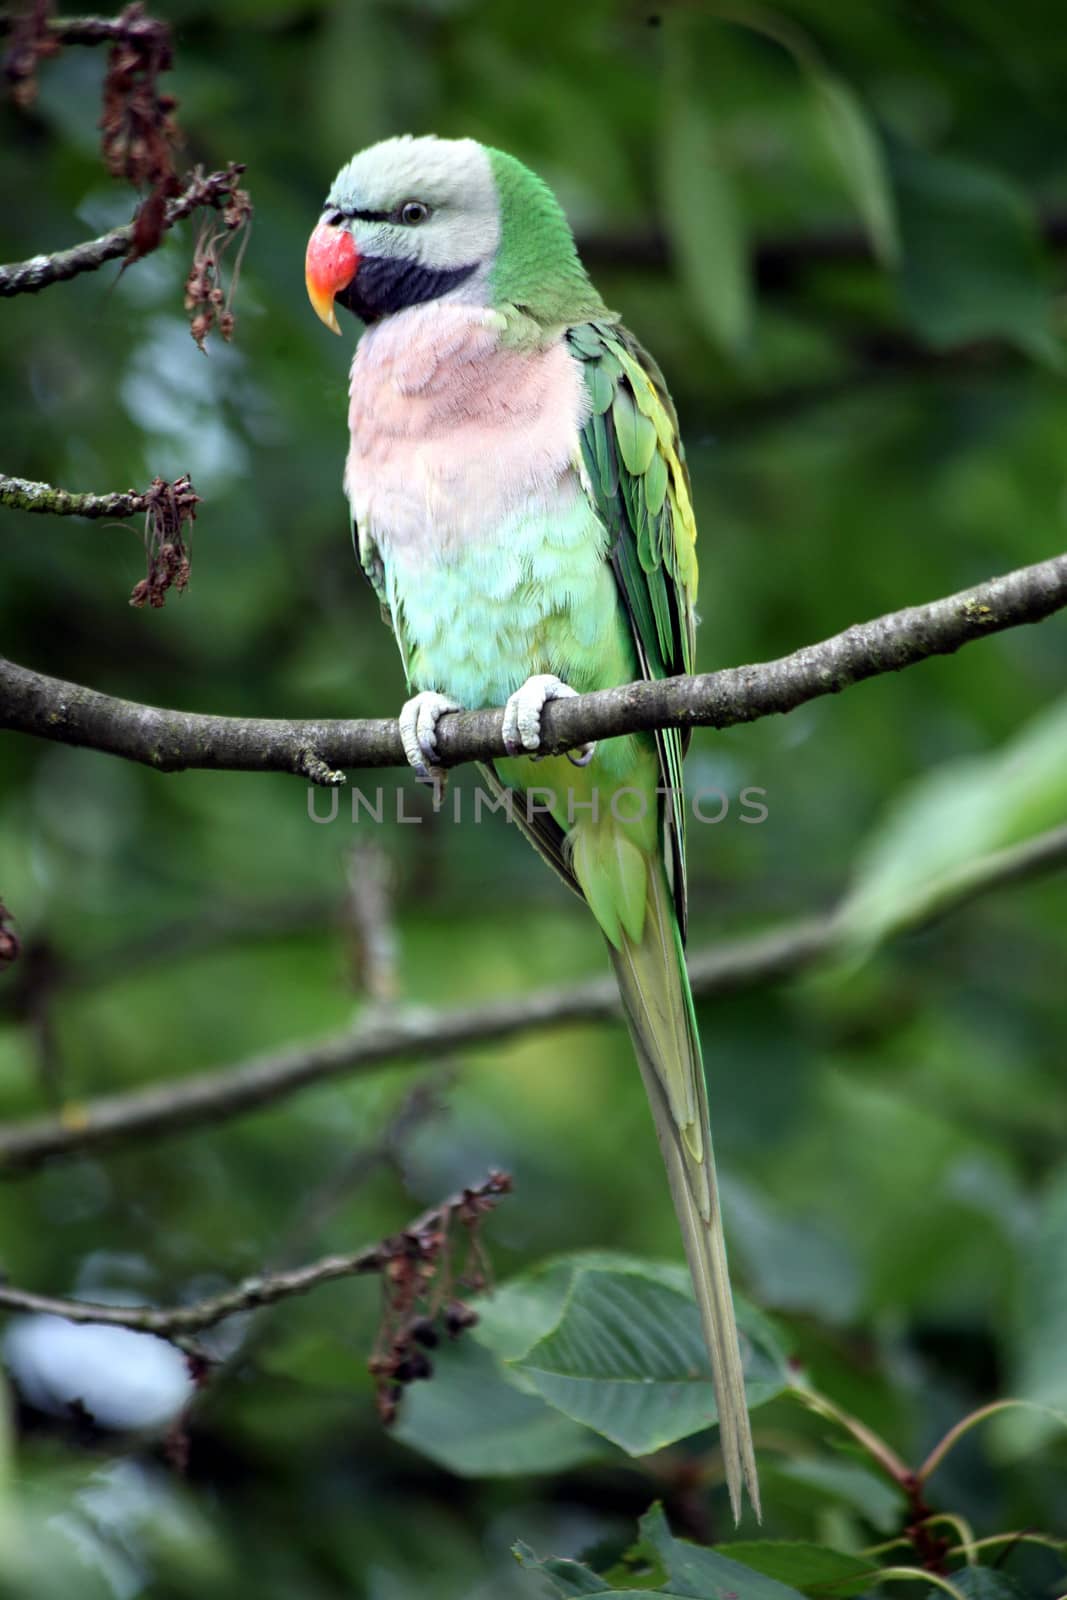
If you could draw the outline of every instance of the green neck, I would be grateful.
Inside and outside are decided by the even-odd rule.
[[[610,314],[580,261],[566,217],[551,190],[519,161],[502,151],[488,148],[500,205],[501,238],[490,281],[494,304],[502,310],[512,307],[543,330],[551,331]]]

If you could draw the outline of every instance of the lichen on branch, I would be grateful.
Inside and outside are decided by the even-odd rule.
[[[190,571],[189,533],[200,499],[187,474],[171,482],[156,477],[146,492],[129,491],[102,495],[73,493],[50,485],[0,474],[0,504],[22,511],[99,519],[144,515],[144,539],[147,563],[146,577],[136,584],[130,598],[130,605],[162,607],[167,589],[184,590],[188,583]]]

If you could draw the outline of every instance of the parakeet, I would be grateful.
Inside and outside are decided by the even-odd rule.
[[[736,1519],[744,1484],[758,1516],[758,1487],[717,1191],[700,1042],[684,958],[686,899],[682,736],[676,731],[624,736],[539,761],[540,711],[549,699],[693,670],[697,574],[694,515],[675,410],[657,365],[603,302],[582,265],[563,209],[547,185],[514,157],[469,139],[403,136],[363,149],[337,174],[307,248],[306,281],[313,309],[337,333],[336,303],[365,323],[351,366],[348,451],[344,479],[359,560],[395,633],[411,695],[399,717],[405,752],[421,778],[439,776],[436,724],[450,710],[504,705],[507,755],[484,768],[495,795],[511,791],[510,813],[562,880],[585,900],[607,942],[671,1186],[710,1356],[727,1481]]]

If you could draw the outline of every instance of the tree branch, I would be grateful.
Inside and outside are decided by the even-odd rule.
[[[426,1054],[440,1057],[457,1048],[497,1041],[538,1029],[613,1019],[621,1013],[615,980],[605,977],[566,987],[553,987],[469,1009],[410,1012],[372,1021],[314,1043],[258,1056],[240,1064],[68,1106],[62,1115],[0,1125],[0,1177],[32,1170],[47,1160],[131,1140],[143,1140],[231,1117],[278,1101],[310,1084]],[[733,993],[798,974],[834,952],[839,936],[839,913],[835,911],[691,955],[688,966],[694,994],[699,997]],[[1067,863],[1067,825],[987,857],[942,894],[931,893],[893,928],[894,934],[929,925],[990,889],[1034,877]]]
[[[130,1307],[69,1300],[34,1293],[0,1283],[0,1306],[12,1311],[53,1315],[77,1323],[108,1324],[169,1338],[188,1337],[216,1324],[235,1313],[247,1311],[305,1293],[325,1283],[352,1276],[380,1272],[392,1262],[434,1252],[453,1219],[473,1220],[513,1190],[510,1175],[492,1170],[480,1184],[467,1188],[423,1213],[398,1234],[348,1255],[331,1255],[298,1268],[269,1272],[247,1279],[231,1289],[186,1305],[166,1307]]]
[[[882,673],[900,670],[934,655],[951,654],[975,638],[1041,620],[1067,605],[1067,554],[1010,573],[948,597],[873,619],[777,660],[700,675],[634,683],[546,705],[542,724],[544,753],[560,753],[589,740],[666,727],[727,727],[779,714]],[[191,769],[292,772],[324,785],[344,783],[343,769],[403,765],[404,757],[397,724],[391,720],[293,722],[208,715],[158,708],[107,696],[85,687],[53,679],[0,658],[0,727],[68,744],[91,748],[166,771]],[[438,729],[438,745],[445,765],[504,756],[501,709],[446,715]]]
[[[47,484],[0,473],[0,505],[23,512],[67,516],[79,516],[91,519],[110,518],[120,519],[147,512],[148,494],[132,491],[99,494],[71,492]]]
[[[0,267],[0,298],[36,292],[48,286],[100,268],[109,261],[130,255],[134,244],[135,220],[100,236],[63,251],[35,256],[25,261]],[[193,174],[183,192],[167,203],[160,227],[166,230],[204,206],[219,209],[235,199],[239,178],[245,169],[243,164],[231,163],[226,169],[204,176],[198,171]],[[81,512],[86,515],[105,515],[105,512]]]
[[[152,38],[160,26],[154,19],[140,15],[132,15],[129,7],[121,16],[110,18],[93,16],[45,19],[42,30],[45,36],[59,45],[93,45],[126,41],[140,37]],[[17,19],[5,14],[0,16],[0,38],[11,32]]]

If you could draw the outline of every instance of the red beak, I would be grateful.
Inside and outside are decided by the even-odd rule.
[[[320,223],[311,234],[307,248],[305,266],[305,280],[310,301],[318,317],[336,333],[341,334],[334,307],[334,297],[352,282],[356,274],[360,259],[351,233],[345,228],[332,224]]]

